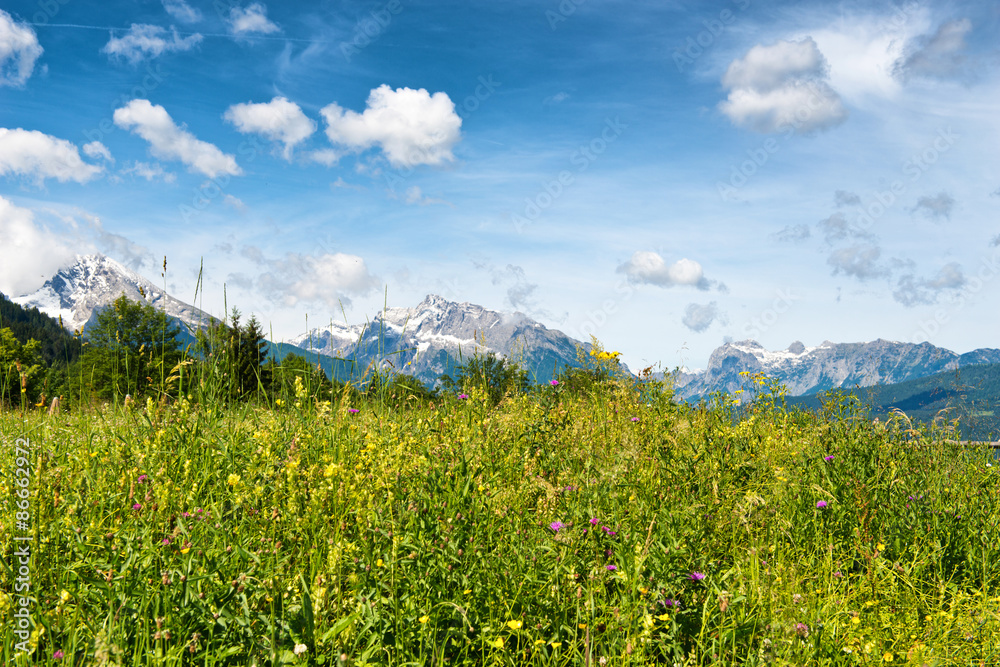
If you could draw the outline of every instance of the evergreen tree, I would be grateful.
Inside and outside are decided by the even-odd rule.
[[[463,366],[458,369],[457,377],[453,378],[449,375],[442,375],[440,379],[444,388],[468,390],[476,388],[486,393],[492,405],[496,405],[509,393],[519,393],[527,390],[529,383],[527,372],[515,363],[491,351],[486,354],[474,356]]]
[[[266,363],[268,355],[268,345],[259,322],[254,315],[245,323],[241,323],[241,313],[234,306],[230,318],[230,323],[218,322],[198,334],[198,345],[208,367],[208,372],[215,380],[212,387],[219,391],[219,395],[211,395],[210,399],[222,398],[244,400],[256,394],[264,396],[271,388],[271,367]]]
[[[25,405],[37,398],[39,379],[44,375],[38,352],[40,344],[38,340],[30,340],[22,344],[9,328],[1,328],[0,333],[0,404],[15,405]]]
[[[111,306],[98,314],[96,323],[86,334],[87,344],[78,368],[71,374],[80,376],[85,384],[98,398],[121,398],[128,394],[137,399],[151,389],[166,389],[166,381],[172,370],[182,358],[178,336],[180,330],[164,313],[147,304],[132,302],[123,294]]]

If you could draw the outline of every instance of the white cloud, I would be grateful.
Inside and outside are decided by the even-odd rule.
[[[166,52],[181,52],[191,50],[203,40],[202,35],[196,33],[187,37],[182,38],[175,28],[171,28],[169,32],[164,27],[146,24],[132,24],[130,30],[122,37],[111,37],[108,43],[102,48],[102,52],[109,55],[125,59],[134,64],[148,58],[155,58]]]
[[[423,206],[438,204],[453,206],[451,202],[441,199],[426,197],[419,186],[412,186],[405,191],[403,197],[403,201],[408,204],[415,204]],[[390,198],[396,199],[398,198],[394,191],[390,191]]]
[[[20,296],[38,289],[46,280],[74,257],[74,251],[64,245],[59,237],[35,223],[34,216],[31,210],[19,207],[0,195],[0,292],[12,297]]]
[[[789,225],[785,226],[782,230],[770,235],[770,239],[780,242],[786,242],[799,243],[804,241],[810,237],[811,233],[808,225],[804,224],[798,224],[793,226]]]
[[[942,291],[958,289],[965,285],[966,279],[960,265],[953,262],[944,266],[933,279],[916,278],[913,274],[901,276],[893,295],[894,299],[905,306],[910,307],[917,305],[930,305],[936,303]]]
[[[247,207],[243,201],[236,197],[230,194],[226,194],[223,200],[225,204],[231,207],[240,212],[246,211]]]
[[[862,280],[887,276],[889,271],[879,264],[882,249],[872,244],[858,244],[848,247],[834,250],[828,258],[828,264],[833,267],[833,275],[841,273]]]
[[[921,212],[934,220],[949,219],[956,203],[956,200],[946,192],[942,192],[934,196],[925,196],[919,197],[916,205],[912,210],[915,212]]]
[[[308,160],[322,164],[328,167],[338,163],[343,154],[333,149],[318,149],[308,153],[307,158]]]
[[[965,36],[973,26],[967,18],[943,23],[933,35],[925,35],[918,37],[907,44],[904,57],[896,61],[893,74],[905,81],[912,77],[921,77],[945,79],[952,78],[961,73],[966,59],[962,52],[966,49]]]
[[[0,8],[0,87],[7,86],[22,86],[32,74],[36,60],[43,52],[43,48],[39,44],[36,33],[28,24],[15,22],[11,15]]]
[[[619,266],[617,272],[625,274],[630,282],[651,284],[663,287],[682,286],[693,286],[699,289],[708,289],[710,283],[705,277],[702,267],[698,262],[684,258],[672,264],[668,265],[659,254],[649,251],[636,251],[632,256],[629,261]]]
[[[150,143],[153,155],[162,159],[173,159],[181,161],[191,169],[212,178],[221,173],[239,176],[242,172],[233,155],[223,153],[217,146],[198,139],[185,129],[176,125],[164,108],[158,105],[153,105],[146,99],[134,99],[125,106],[115,110],[113,118],[116,125],[124,129],[129,129]]]
[[[195,23],[202,20],[202,13],[198,10],[192,7],[183,0],[162,0],[163,7],[169,14],[177,20],[186,23]]]
[[[828,65],[812,38],[807,37],[799,41],[780,41],[770,46],[756,45],[742,58],[732,62],[722,79],[723,85],[730,90],[727,100],[720,104],[720,109],[735,124],[762,133],[772,133],[790,129],[796,133],[801,134],[834,126],[844,121],[848,115],[839,96],[827,83]]]
[[[452,148],[460,139],[461,118],[456,114],[454,105],[446,93],[440,92],[431,95],[424,89],[401,88],[394,90],[385,84],[371,91],[364,113],[343,109],[335,103],[326,106],[321,112],[327,124],[326,134],[334,145],[344,146],[353,151],[362,151],[377,145],[383,152],[391,164],[397,167],[409,167],[421,164],[436,165],[453,160]]]
[[[280,32],[280,27],[267,18],[267,8],[263,3],[253,2],[245,8],[237,7],[232,8],[228,21],[230,30],[234,35],[239,36],[257,33],[262,34],[268,34]]]
[[[21,129],[0,128],[0,175],[20,175],[32,178],[39,186],[47,178],[54,178],[61,182],[72,180],[82,184],[103,172],[103,168],[83,161],[75,144],[40,132]]]
[[[298,253],[288,253],[283,259],[273,260],[266,258],[256,248],[244,248],[244,255],[254,250],[253,260],[259,267],[254,287],[274,302],[291,307],[301,302],[312,303],[322,303],[334,310],[340,309],[341,302],[350,303],[349,295],[364,295],[379,287],[380,280],[372,275],[361,257],[342,253],[326,253],[319,255],[309,255]]]
[[[231,123],[242,133],[258,133],[273,141],[281,142],[284,146],[283,155],[286,160],[290,160],[292,149],[314,133],[318,125],[306,116],[298,105],[281,96],[277,96],[267,103],[242,103],[231,106],[224,114],[224,119]]]
[[[682,322],[686,327],[698,333],[705,331],[713,322],[721,316],[716,302],[711,302],[704,305],[693,303],[687,305]]]
[[[83,153],[94,160],[99,158],[109,162],[114,163],[114,159],[109,150],[105,145],[98,141],[93,141],[82,146]]]
[[[170,172],[166,172],[160,164],[156,163],[149,163],[136,161],[133,165],[126,164],[119,172],[120,175],[138,176],[150,182],[157,180],[161,180],[167,183],[173,183],[176,179],[176,174]]]

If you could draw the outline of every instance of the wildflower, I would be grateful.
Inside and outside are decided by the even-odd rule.
[[[132,507],[133,510],[137,511],[142,509],[142,505],[141,504],[137,502]]]
[[[308,651],[308,647],[304,644],[296,644],[293,651],[295,655],[300,655]]]
[[[824,457],[824,461],[829,462],[830,462],[834,460],[834,456],[832,455],[828,455]]]
[[[617,569],[616,565],[612,564],[610,564],[606,566],[606,569],[609,571],[616,571]]]
[[[795,625],[796,634],[800,637],[804,638],[808,636],[809,632],[809,627],[805,624],[800,622]]]
[[[549,524],[550,529],[556,532],[565,527],[566,525],[560,521],[557,520]]]
[[[825,501],[819,501],[815,504],[817,509],[822,509],[827,507],[828,503]]]
[[[230,474],[227,478],[227,484],[234,488],[239,484],[240,480],[240,476],[236,474]]]
[[[53,655],[53,659],[56,660],[62,660],[64,656],[64,654],[62,650],[56,650]]]
[[[693,581],[699,581],[705,579],[705,574],[695,571],[690,574],[688,578]]]
[[[554,380],[550,380],[550,385],[553,386],[557,386],[561,383],[557,380],[553,379]]]
[[[137,478],[137,482],[140,484],[145,483],[148,479],[148,475],[144,474],[142,474]]]
[[[467,399],[468,399],[468,395],[463,393],[458,395],[458,398],[462,400]]]
[[[491,646],[496,649],[502,649],[504,645],[504,641],[503,637],[497,637],[495,640],[486,642]]]
[[[418,619],[419,623],[424,624],[428,622],[429,620],[429,616],[427,615],[423,615],[425,616],[422,616]]]
[[[632,417],[631,420],[633,422],[638,422],[639,420],[639,418],[637,417]]]
[[[885,550],[885,546],[882,542],[877,545],[877,549],[880,553],[881,552]]]
[[[519,630],[522,626],[522,620],[511,620],[506,623],[507,627],[511,629],[509,630],[515,631]]]
[[[655,617],[661,621],[666,622],[670,620],[670,616],[668,614],[664,613]]]
[[[590,524],[596,526],[598,522],[598,520],[596,517],[589,519]]]
[[[169,545],[170,543],[171,542],[169,537],[164,537],[161,543],[161,544],[165,545]]]
[[[887,663],[889,663],[893,662],[894,658],[894,654],[891,652],[887,651],[883,656],[883,661]]]
[[[359,413],[359,409],[351,408],[349,408],[348,411],[349,413],[354,414],[355,414]]]

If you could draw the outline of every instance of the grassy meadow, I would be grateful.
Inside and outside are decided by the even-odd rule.
[[[947,424],[915,429],[904,416],[873,422],[851,399],[831,402],[820,415],[783,409],[780,390],[764,378],[748,377],[742,405],[724,396],[699,406],[678,405],[668,387],[598,372],[591,384],[554,383],[493,402],[476,390],[431,399],[347,391],[316,398],[300,382],[286,399],[226,405],[214,402],[197,385],[181,399],[99,406],[51,415],[30,408],[0,412],[3,478],[0,662],[16,665],[1000,665],[1000,470],[980,450],[957,444]],[[31,441],[30,523],[32,620],[29,654],[15,651],[12,553],[15,549],[15,438]]]

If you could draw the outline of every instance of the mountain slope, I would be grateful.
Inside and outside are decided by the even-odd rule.
[[[963,438],[974,440],[997,440],[1000,436],[1000,364],[972,365],[894,384],[855,388],[847,391],[856,396],[874,417],[884,418],[895,410],[901,410],[911,418],[921,422],[929,422],[940,414],[949,419],[958,418]],[[788,398],[789,405],[810,409],[819,409],[827,398],[823,393]]]
[[[468,357],[491,351],[517,362],[527,370],[535,382],[547,382],[565,366],[577,366],[577,346],[589,349],[589,345],[570,338],[561,332],[549,329],[519,313],[500,313],[469,303],[456,303],[435,295],[429,295],[415,308],[389,308],[377,314],[366,324],[350,325],[334,323],[325,328],[315,329],[287,341],[303,349],[334,357],[355,360],[362,370],[372,364],[386,364],[415,376],[426,383],[433,384],[441,374],[450,373]]]
[[[685,398],[695,398],[715,391],[732,392],[747,384],[740,372],[763,373],[784,383],[792,396],[809,394],[835,388],[897,383],[975,364],[1000,363],[1000,350],[984,348],[961,355],[928,343],[916,344],[879,340],[867,343],[847,343],[837,344],[827,341],[816,347],[807,347],[798,341],[782,351],[769,351],[753,340],[729,343],[716,349],[711,356],[706,371],[680,374],[677,378],[678,393]]]
[[[59,326],[58,321],[34,308],[26,308],[9,300],[5,295],[0,294],[0,328],[9,328],[17,340],[25,344],[30,338],[40,342],[39,353],[45,364],[50,366],[56,363],[70,363],[78,357],[81,351],[81,342]]]
[[[58,272],[34,293],[16,297],[11,300],[27,308],[33,307],[57,320],[69,331],[84,331],[96,321],[97,314],[112,303],[123,294],[132,301],[148,303],[158,310],[164,310],[168,316],[183,324],[189,334],[210,322],[210,317],[202,311],[167,294],[162,289],[114,260],[102,255],[79,256],[73,265]]]

